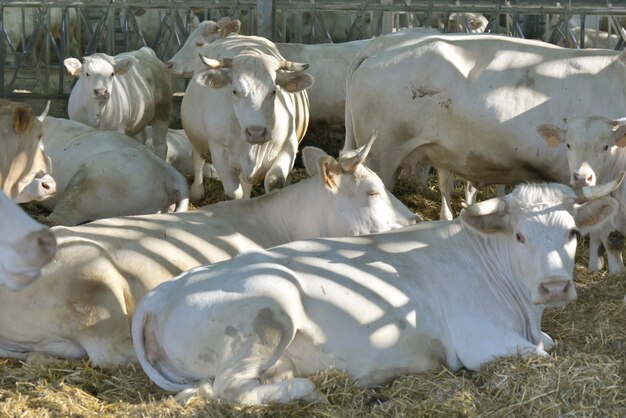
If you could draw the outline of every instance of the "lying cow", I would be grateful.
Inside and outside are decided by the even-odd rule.
[[[565,126],[552,124],[541,124],[537,129],[539,133],[546,141],[549,146],[555,148],[565,144],[567,151],[567,158],[569,167],[570,183],[577,186],[587,186],[605,183],[620,177],[626,169],[626,119],[610,120],[603,117],[594,116],[569,118],[564,121]],[[599,232],[590,234],[590,252],[588,266],[591,271],[598,271],[602,269],[603,262],[600,244],[606,249],[609,273],[622,273],[626,271],[622,257],[623,241],[623,235],[626,231],[626,185],[622,184],[613,194],[620,204],[620,209],[612,223]],[[613,230],[617,231],[611,234]]]
[[[569,181],[565,149],[548,148],[535,129],[541,123],[559,121],[574,114],[599,114],[609,117],[621,117],[626,105],[626,90],[616,88],[626,76],[626,55],[620,51],[566,49],[537,41],[490,35],[434,35],[418,38],[411,44],[378,53],[361,61],[348,75],[347,110],[346,145],[357,146],[367,141],[368,132],[374,127],[380,129],[380,136],[369,156],[369,164],[381,177],[388,187],[392,187],[401,169],[416,163],[429,163],[438,169],[442,199],[442,214],[445,219],[453,215],[449,203],[453,185],[451,172],[475,184],[515,184],[527,181]]]
[[[0,211],[3,221],[0,225],[0,285],[12,290],[21,289],[41,276],[41,268],[52,260],[56,252],[56,240],[49,228],[42,225],[35,221],[4,193],[0,191]],[[11,293],[7,293],[7,297],[11,298]]]
[[[190,192],[193,201],[200,201],[204,195],[202,168],[206,159],[210,158],[221,181],[228,197],[237,199],[249,197],[253,185],[263,183],[266,193],[284,186],[294,162],[300,140],[304,137],[308,124],[308,98],[305,90],[313,83],[312,77],[304,72],[308,65],[284,60],[272,42],[260,37],[231,34],[208,45],[182,100],[181,107],[182,124],[193,146],[194,154],[194,179]]]
[[[50,162],[41,147],[42,124],[27,104],[0,99],[0,138],[2,138],[0,157],[0,185],[4,193],[18,203],[41,199],[48,197],[56,192],[56,184],[53,178],[48,174],[51,170]]]
[[[42,141],[45,151],[50,158],[57,182],[58,191],[55,196],[37,203],[50,211],[49,220],[54,224],[72,226],[98,219],[116,216],[148,214],[171,211],[182,212],[188,209],[188,186],[186,178],[173,167],[158,157],[145,146],[119,132],[98,130],[78,122],[62,118],[46,117],[43,122],[43,134]]]
[[[382,231],[415,223],[417,217],[387,191],[378,177],[361,163],[367,150],[336,160],[317,149],[304,149],[305,161],[315,176],[270,194],[248,200],[222,202],[184,213],[139,216],[107,219],[72,228],[58,227],[52,228],[59,242],[59,251],[53,262],[44,270],[42,279],[17,294],[0,291],[0,302],[5,320],[0,325],[0,356],[26,359],[31,351],[67,358],[88,357],[94,366],[117,366],[135,359],[130,333],[130,320],[137,302],[149,289],[191,268],[227,259],[244,251],[269,247],[305,237],[339,236]]]
[[[64,64],[70,74],[79,78],[70,94],[68,105],[69,118],[99,129],[118,131],[131,136],[140,135],[147,125],[152,125],[155,144],[155,152],[162,160],[166,158],[167,151],[165,138],[169,124],[172,97],[170,76],[163,63],[149,47],[143,47],[137,51],[119,54],[114,57],[103,53],[96,53],[84,58],[83,64],[77,58],[66,58]]]
[[[553,341],[540,330],[543,307],[564,305],[576,297],[573,273],[578,230],[583,232],[601,227],[616,212],[617,202],[607,195],[576,206],[577,194],[567,186],[559,184],[520,185],[510,195],[471,206],[455,221],[429,222],[381,234],[347,238],[306,240],[283,245],[264,251],[252,251],[225,262],[193,269],[149,292],[139,304],[132,321],[132,337],[139,361],[147,375],[163,389],[182,392],[181,397],[197,394],[242,405],[317,399],[314,383],[305,377],[322,370],[335,369],[346,371],[362,385],[379,385],[397,376],[440,368],[476,370],[487,361],[519,353],[544,355]]]

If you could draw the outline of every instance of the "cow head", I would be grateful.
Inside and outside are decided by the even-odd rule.
[[[197,82],[211,88],[222,88],[230,85],[234,112],[239,123],[242,135],[250,144],[262,144],[272,139],[272,132],[276,124],[275,103],[278,88],[289,93],[294,93],[302,91],[312,85],[314,79],[303,71],[310,65],[281,60],[266,54],[240,54],[231,59],[216,60],[201,56],[202,61],[208,68],[197,73]]]
[[[52,260],[56,252],[56,240],[50,229],[36,222],[8,197],[0,191],[0,208],[4,221],[0,227],[0,284],[12,290],[20,289],[40,277],[42,267]]]
[[[197,28],[191,33],[183,45],[175,55],[166,63],[166,67],[172,75],[180,77],[190,78],[200,62],[198,59],[199,54],[203,54],[205,47],[218,39],[224,38],[231,33],[239,33],[241,22],[238,20],[231,20],[227,16],[216,22],[210,20],[201,22]]]
[[[610,175],[611,165],[615,160],[615,147],[626,147],[626,119],[612,120],[601,117],[591,116],[593,117],[579,117],[564,119],[565,128],[548,123],[541,125],[536,129],[550,147],[557,147],[564,143],[567,149],[567,157],[571,176],[570,181],[572,185],[587,186],[594,185],[605,176]]]
[[[69,73],[76,77],[80,77],[85,86],[84,90],[99,107],[103,107],[110,97],[112,89],[114,77],[126,74],[131,69],[135,62],[133,58],[126,56],[113,57],[102,53],[97,53],[84,58],[82,65],[78,59],[74,58],[68,58],[64,60],[64,64]]]
[[[318,193],[319,205],[314,209],[316,214],[307,217],[306,222],[311,222],[317,215],[322,217],[321,225],[326,225],[322,236],[347,236],[381,232],[409,225],[421,221],[420,217],[412,212],[390,192],[385,187],[380,178],[363,164],[377,133],[376,131],[370,139],[369,143],[356,150],[345,153],[337,160],[316,147],[306,147],[302,150],[303,162],[309,175],[318,177],[323,192]],[[341,215],[328,217],[329,212]]]
[[[617,213],[618,203],[615,199],[606,195],[617,187],[618,182],[614,181],[609,184],[583,188],[577,192],[565,185],[553,183],[549,184],[526,184],[517,186],[509,196],[492,199],[469,206],[460,213],[461,223],[494,242],[476,247],[491,249],[483,253],[494,272],[521,281],[528,289],[533,303],[548,306],[560,306],[576,298],[576,292],[573,280],[574,260],[578,235],[599,229]]]
[[[2,140],[0,156],[0,181],[4,192],[13,199],[17,199],[28,185],[40,179],[44,179],[41,183],[43,188],[39,197],[47,197],[56,191],[55,183],[51,177],[46,175],[52,172],[49,158],[44,154],[40,140],[43,134],[43,128],[41,123],[27,104],[0,100],[0,136]],[[28,201],[22,196],[18,201]]]

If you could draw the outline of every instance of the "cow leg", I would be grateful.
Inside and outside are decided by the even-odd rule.
[[[454,185],[455,176],[449,171],[437,168],[438,183],[442,200],[441,203],[440,220],[452,220],[454,216],[450,203]]]
[[[622,257],[622,250],[624,242],[624,236],[621,232],[613,230],[608,234],[606,242],[604,244],[607,251],[608,271],[612,274],[618,274],[626,271]]]
[[[261,384],[257,381],[252,381],[243,386],[243,390],[236,396],[235,402],[244,405],[259,405],[273,403],[279,403],[284,404],[299,400],[310,402],[321,400],[323,399],[320,394],[316,391],[315,385],[307,378],[296,378],[292,379],[270,384]]]
[[[167,121],[156,120],[152,124],[153,146],[155,154],[160,158],[166,162],[167,156],[167,145],[166,138],[168,130],[168,125]]]
[[[297,141],[293,140],[288,140],[283,149],[275,159],[270,169],[265,176],[264,187],[267,194],[277,189],[279,189],[285,186],[289,172],[293,166],[295,160],[295,156],[297,152]]]
[[[469,205],[475,203],[477,192],[477,190],[471,182],[467,181],[465,181],[465,202]]]
[[[192,184],[190,188],[190,197],[193,203],[197,204],[201,202],[205,194],[203,182],[204,178],[203,179],[205,161],[201,154],[197,152],[195,148],[192,148],[192,154],[194,177]]]
[[[232,199],[242,199],[245,195],[244,189],[239,179],[239,170],[230,165],[228,155],[225,149],[218,144],[212,143],[210,145],[210,149],[213,165],[222,183],[226,196]],[[195,175],[201,175],[204,173],[196,172]]]

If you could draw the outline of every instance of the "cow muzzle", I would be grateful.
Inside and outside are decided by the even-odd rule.
[[[100,100],[108,100],[110,96],[108,89],[104,88],[98,88],[93,90],[95,99]]]
[[[552,278],[539,284],[533,296],[532,300],[534,304],[542,304],[548,307],[554,307],[563,306],[576,299],[577,296],[575,286],[572,280],[560,278]]]
[[[262,126],[250,126],[245,129],[245,136],[247,141],[251,144],[262,144],[268,141],[270,137],[269,138],[268,132],[266,128]]]

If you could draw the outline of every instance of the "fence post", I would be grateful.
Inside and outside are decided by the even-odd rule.
[[[257,33],[258,35],[274,41],[274,0],[257,0]]]

